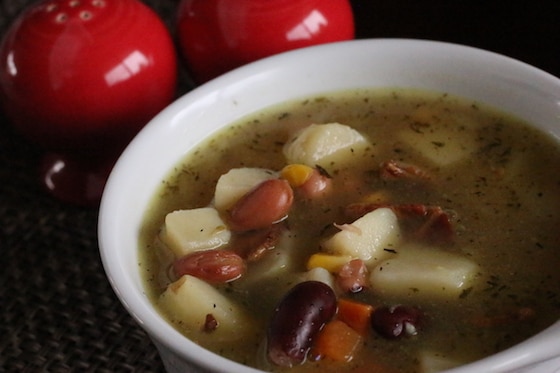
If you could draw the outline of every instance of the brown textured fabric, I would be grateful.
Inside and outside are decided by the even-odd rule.
[[[36,178],[37,163],[40,153],[14,132],[0,112],[0,372],[163,372],[162,364],[153,345],[145,333],[124,310],[106,280],[99,256],[96,236],[97,210],[70,206],[50,198],[42,189]],[[556,75],[560,75],[560,29],[557,20],[560,8],[557,2],[548,9],[543,6],[527,10],[519,8],[513,16],[494,11],[488,12],[489,17],[483,18],[484,10],[473,6],[458,8],[453,6],[456,2],[424,2],[413,5],[409,2],[381,0],[354,0],[353,4],[356,16],[358,37],[415,37],[457,42],[494,50],[536,65]],[[0,36],[15,16],[33,0],[0,0]],[[160,14],[171,28],[178,0],[144,1]],[[185,92],[190,85],[183,73],[180,91]]]

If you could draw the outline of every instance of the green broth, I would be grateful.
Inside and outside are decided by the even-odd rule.
[[[334,193],[318,202],[297,200],[288,218],[291,234],[297,238],[297,258],[291,272],[304,272],[307,258],[318,249],[318,244],[330,231],[326,227],[344,219],[341,215],[342,208],[376,191],[388,191],[392,203],[401,204],[421,203],[441,206],[454,212],[455,241],[440,248],[461,254],[476,262],[480,268],[479,278],[474,287],[455,299],[440,300],[417,297],[389,296],[381,297],[366,290],[348,297],[376,305],[406,304],[420,307],[428,319],[418,335],[396,341],[384,339],[372,331],[357,356],[349,363],[309,362],[290,369],[269,365],[264,354],[265,329],[275,305],[294,282],[293,274],[254,286],[242,278],[219,287],[225,294],[236,298],[250,310],[258,330],[253,339],[227,346],[213,343],[211,338],[198,338],[199,334],[183,329],[178,321],[173,324],[186,335],[216,353],[248,365],[270,371],[318,372],[373,371],[379,366],[388,367],[383,372],[420,372],[419,351],[431,351],[457,362],[466,363],[501,351],[543,330],[559,318],[560,244],[560,174],[556,172],[560,163],[560,148],[554,140],[517,119],[479,103],[439,93],[396,89],[392,90],[361,90],[333,93],[282,104],[251,115],[227,127],[189,153],[162,184],[145,216],[140,242],[141,266],[147,292],[156,306],[159,295],[171,281],[168,275],[172,258],[157,237],[166,214],[174,210],[202,207],[211,204],[217,179],[233,167],[256,167],[280,170],[286,163],[281,149],[296,130],[314,123],[340,122],[358,130],[370,140],[372,146],[348,165],[329,165]],[[443,130],[452,135],[448,141],[431,141],[434,147],[445,147],[455,143],[467,156],[448,164],[433,162],[404,140],[398,133],[433,134]],[[378,177],[379,164],[389,159],[412,163],[435,175],[428,183],[389,183]],[[527,320],[512,320],[509,316],[526,307],[536,314]],[[504,321],[482,326],[472,320],[499,320],[503,316]],[[463,135],[466,140],[457,141]]]

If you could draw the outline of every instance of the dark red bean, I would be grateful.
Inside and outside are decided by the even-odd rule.
[[[393,307],[380,307],[375,310],[372,316],[372,326],[374,330],[386,338],[392,339],[415,335],[420,327],[422,317],[422,312],[418,309],[414,307],[398,306]]]
[[[317,281],[306,281],[298,284],[283,298],[275,310],[267,334],[268,341],[267,350],[268,357],[272,363],[280,366],[289,367],[303,363],[310,348],[314,338],[320,330],[336,313],[336,295],[329,285]]]

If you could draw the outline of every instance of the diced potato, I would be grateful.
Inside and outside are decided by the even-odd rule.
[[[455,125],[451,125],[447,128],[436,131],[430,131],[428,127],[425,131],[417,131],[410,129],[403,131],[399,134],[399,138],[405,143],[419,152],[424,157],[431,161],[435,165],[443,167],[468,158],[473,153],[479,149],[476,140],[475,132],[466,130],[464,126],[459,123]]]
[[[270,249],[264,256],[257,261],[249,263],[247,272],[239,279],[235,283],[238,288],[243,289],[254,287],[258,287],[266,296],[261,299],[258,306],[265,312],[271,311],[291,287],[299,281],[299,273],[296,272],[297,260],[294,252],[297,248],[295,244],[295,238],[289,231],[285,231],[274,249]]]
[[[337,255],[349,256],[363,260],[369,267],[391,254],[384,249],[390,248],[394,249],[399,242],[401,237],[397,216],[390,208],[380,208],[366,214],[335,234],[324,243],[324,246],[328,251]]]
[[[405,247],[398,250],[394,257],[380,262],[372,271],[370,277],[371,288],[376,294],[404,297],[412,297],[428,299],[433,298],[458,298],[464,290],[472,287],[479,273],[479,267],[471,260],[458,254],[435,249],[418,247]]]
[[[278,281],[285,273],[293,271],[295,267],[294,250],[294,238],[289,231],[284,231],[275,248],[266,253],[264,257],[253,263],[250,263],[249,271],[238,281],[243,284],[242,287],[252,286],[257,283],[262,283],[269,280]]]
[[[313,124],[298,132],[284,147],[283,151],[288,163],[299,163],[314,167],[318,165],[328,170],[332,164],[340,165],[350,162],[366,148],[370,145],[367,139],[357,131],[350,127],[339,123],[329,123],[327,124]]]
[[[320,253],[316,253],[311,255],[307,263],[307,269],[310,270],[316,268],[323,268],[327,270],[332,273],[336,273],[347,263],[352,260],[351,256],[344,255],[344,256],[339,255],[335,255]]]
[[[257,185],[266,180],[277,177],[277,173],[267,169],[257,168],[234,168],[221,176],[218,181],[216,186],[214,198],[214,205],[217,210],[223,212],[225,211],[235,204],[235,202]]]
[[[304,273],[302,277],[302,281],[317,281],[322,282],[328,285],[333,289],[335,289],[334,277],[329,271],[325,269],[320,267],[316,267]]]
[[[200,337],[210,336],[216,342],[239,340],[251,330],[251,321],[243,307],[227,297],[211,285],[193,276],[185,275],[170,285],[161,295],[158,301],[162,309],[168,310],[171,321],[181,327],[194,332],[200,331]],[[205,327],[207,315],[212,315],[218,324],[216,330],[206,331]]]
[[[423,350],[419,353],[419,357],[418,359],[421,373],[435,373],[444,371],[464,364],[465,363],[453,358],[436,352]]]
[[[552,178],[548,178],[540,183],[532,183],[527,185],[523,192],[514,194],[517,201],[522,208],[523,214],[526,217],[532,215],[539,216],[543,219],[548,219],[549,216],[554,216],[560,205],[560,196],[553,192],[556,181]],[[494,170],[503,178],[503,182],[512,185],[523,185],[523,180],[527,180],[527,174],[526,170],[531,167],[527,163],[531,164],[530,161],[536,162],[534,158],[527,160],[527,154],[513,153],[510,160],[506,163],[502,169]]]
[[[228,229],[225,223],[221,218],[217,210],[211,207],[200,208],[185,210],[176,210],[166,215],[164,226],[161,235],[162,241],[174,252],[176,256],[180,257],[195,251],[213,249],[228,244],[231,237],[231,233]]]

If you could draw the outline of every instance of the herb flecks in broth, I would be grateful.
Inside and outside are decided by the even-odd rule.
[[[400,90],[360,90],[322,95],[284,104],[253,114],[225,129],[193,150],[162,184],[147,214],[139,245],[147,292],[162,314],[186,336],[217,353],[247,365],[274,372],[340,372],[344,371],[425,372],[442,363],[450,367],[476,360],[512,346],[552,324],[560,316],[559,273],[560,176],[553,172],[560,162],[559,144],[517,119],[477,103],[445,94]],[[308,352],[302,356],[283,356],[283,349],[270,351],[270,320],[286,318],[286,326],[303,314],[273,316],[297,284],[311,281],[326,283],[335,293],[338,313],[319,320],[322,328],[313,329],[299,348]],[[271,220],[265,226],[247,231],[242,229],[254,217]],[[231,211],[245,208],[241,224],[231,224]],[[261,213],[259,205],[280,215]],[[283,340],[274,340],[273,346],[282,346]],[[309,306],[295,302],[305,312]],[[293,325],[295,334],[305,333]]]

